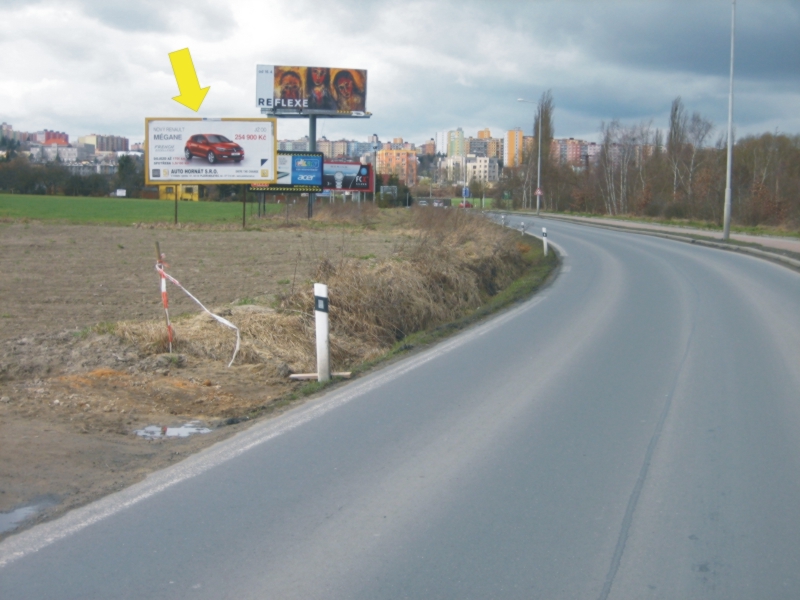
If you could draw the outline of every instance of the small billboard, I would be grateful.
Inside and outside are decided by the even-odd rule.
[[[327,190],[340,191],[352,191],[373,192],[373,186],[372,165],[366,164],[348,162],[330,161],[325,161],[324,165],[323,180],[323,188]]]
[[[276,122],[275,118],[247,118],[213,119],[189,118],[147,118],[145,122],[145,172],[146,186],[168,183],[227,184],[270,183],[277,179]]]
[[[294,66],[256,65],[256,107],[271,112],[366,116],[367,71],[362,69]]]
[[[274,193],[317,193],[322,192],[323,169],[324,153],[307,152],[278,151],[278,171],[277,182],[270,184],[254,184],[250,189],[254,191],[264,191]]]

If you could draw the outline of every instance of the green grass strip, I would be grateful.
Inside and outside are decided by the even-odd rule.
[[[173,223],[175,206],[174,201],[124,198],[48,196],[0,194],[0,219],[45,221],[75,224],[93,224],[130,225],[134,223]],[[215,224],[242,223],[242,204],[238,202],[182,202],[178,203],[178,223]],[[266,204],[267,213],[279,213],[285,209],[283,205]],[[247,207],[248,220],[256,205],[250,202]]]

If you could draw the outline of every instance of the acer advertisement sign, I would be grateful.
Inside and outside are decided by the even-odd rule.
[[[276,125],[274,118],[221,119],[179,118],[147,118],[145,124],[145,143],[146,185],[170,183],[225,184],[270,183],[277,179]]]
[[[366,115],[367,71],[362,69],[321,67],[257,65],[256,92],[256,106],[269,112],[280,113],[325,114],[362,116]]]
[[[254,191],[264,191],[272,193],[317,193],[322,192],[323,169],[324,153],[278,151],[278,174],[277,181],[273,184],[255,184],[250,188]]]

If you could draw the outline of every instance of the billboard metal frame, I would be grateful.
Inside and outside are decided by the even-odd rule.
[[[309,122],[309,152],[316,152],[317,131],[317,118],[370,118],[373,113],[356,111],[339,111],[335,112],[300,108],[296,109],[282,108],[281,109],[264,107],[259,109],[261,113],[273,118],[308,118]],[[308,206],[308,218],[313,217],[313,205],[316,197],[316,193],[309,193]],[[376,174],[376,165],[373,165],[373,174]],[[259,65],[256,66],[258,78],[258,69]],[[374,190],[373,192],[373,203],[374,201]],[[373,183],[373,190],[376,188]]]

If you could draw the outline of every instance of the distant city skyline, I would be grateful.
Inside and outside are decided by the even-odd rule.
[[[419,145],[441,131],[461,129],[473,137],[484,127],[501,133],[518,127],[530,136],[535,106],[516,102],[519,97],[536,101],[545,90],[553,90],[555,136],[597,140],[600,124],[616,119],[631,123],[652,120],[654,128],[666,128],[670,104],[679,95],[690,112],[698,111],[715,125],[712,141],[724,132],[727,112],[730,24],[729,0],[674,0],[586,2],[581,0],[528,2],[463,0],[387,2],[286,0],[244,1],[228,4],[199,0],[125,2],[121,0],[35,0],[0,4],[3,34],[0,38],[0,119],[21,130],[64,130],[73,138],[95,130],[140,141],[146,116],[196,116],[172,99],[178,92],[167,53],[189,46],[201,85],[212,87],[196,117],[259,116],[255,104],[255,64],[340,65],[368,70],[367,110],[374,114],[370,120],[319,119],[319,136],[364,140],[374,132],[385,138],[400,136]],[[736,91],[734,119],[738,137],[769,132],[800,134],[800,4],[791,0],[737,2]],[[291,140],[308,132],[306,120],[281,119],[277,137]],[[324,53],[313,32],[324,31]]]

